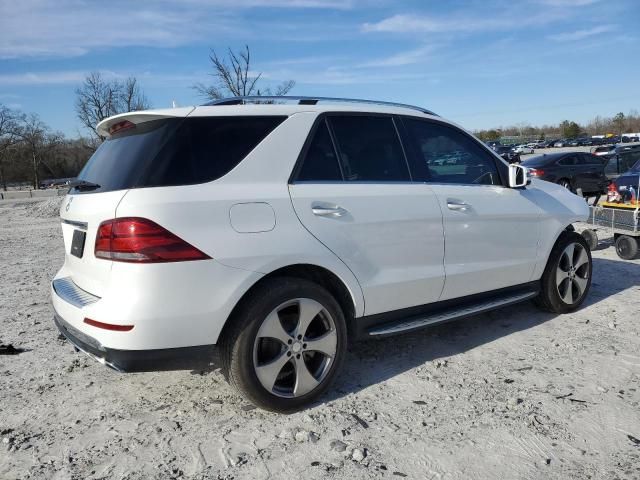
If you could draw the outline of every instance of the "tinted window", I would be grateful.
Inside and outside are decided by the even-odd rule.
[[[592,154],[583,154],[582,156],[584,160],[584,163],[590,165],[602,165],[602,160],[600,159],[596,156]]]
[[[577,160],[575,156],[571,155],[573,156],[568,156],[563,158],[558,161],[558,165],[565,166],[573,166],[577,164]]]
[[[616,157],[612,157],[608,162],[605,167],[605,173],[608,174],[617,174],[618,172],[618,161]]]
[[[380,117],[356,115],[350,116],[328,116],[335,137],[345,181],[410,181],[410,176],[403,150],[391,117]]]
[[[325,120],[322,120],[315,132],[312,140],[307,150],[300,170],[296,180],[305,181],[330,181],[334,180],[341,181],[342,177],[333,145]]]
[[[477,184],[499,185],[501,182],[494,159],[489,152],[485,151],[473,138],[454,128],[446,125],[407,118],[404,121],[410,135],[414,140],[419,154],[427,165],[429,178],[430,181],[440,183]]]
[[[197,117],[182,119],[166,119],[142,123],[103,142],[80,173],[78,178],[99,184],[101,188],[90,192],[106,191],[142,187],[181,185],[203,183],[217,179],[229,172],[277,126],[287,117]]]

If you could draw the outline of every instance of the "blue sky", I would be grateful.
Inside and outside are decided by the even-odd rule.
[[[74,91],[88,71],[101,71],[106,78],[137,77],[154,107],[169,107],[174,99],[181,106],[204,102],[191,87],[195,82],[209,82],[209,49],[241,48],[246,42],[251,48],[254,72],[262,72],[265,86],[293,78],[297,83],[291,94],[354,97],[396,101],[424,106],[473,130],[506,125],[556,123],[564,119],[587,121],[599,114],[607,116],[640,108],[640,5],[637,0],[442,0],[408,1],[378,0],[157,0],[138,1],[40,0],[0,0],[0,103],[29,112],[37,112],[53,128],[73,137],[82,131],[74,111]]]

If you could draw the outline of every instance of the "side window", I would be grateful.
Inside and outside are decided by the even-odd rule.
[[[562,166],[573,166],[577,164],[575,156],[568,156],[559,160],[557,163]]]
[[[584,153],[586,154],[582,154],[582,156],[586,165],[602,165],[602,163],[595,155],[588,153]]]
[[[302,181],[342,181],[342,175],[339,167],[337,158],[326,122],[323,119],[314,132],[314,136],[307,150],[301,167],[297,176],[297,180]]]
[[[375,181],[379,182],[400,181],[411,181],[406,159],[392,117],[383,116],[343,115],[345,116],[332,115],[327,118],[333,131],[345,181]]]
[[[404,121],[409,135],[414,141],[419,155],[421,155],[428,168],[429,181],[438,183],[501,185],[501,181],[495,162],[491,155],[471,137],[452,127],[442,124],[405,117]]]

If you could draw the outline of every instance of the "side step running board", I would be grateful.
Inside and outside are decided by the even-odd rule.
[[[504,296],[465,305],[461,307],[455,307],[439,311],[432,314],[421,315],[404,319],[398,322],[393,323],[376,327],[369,331],[369,336],[379,336],[395,334],[415,330],[432,325],[478,314],[498,308],[517,303],[530,299],[538,295],[537,291],[530,290],[522,292],[508,294]]]

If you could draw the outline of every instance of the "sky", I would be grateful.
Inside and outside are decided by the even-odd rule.
[[[135,76],[154,107],[186,106],[205,102],[192,87],[199,82],[212,83],[209,53],[213,47],[220,55],[228,48],[237,50],[250,45],[253,73],[262,72],[262,87],[273,86],[290,79],[297,81],[290,95],[351,97],[393,101],[423,106],[471,130],[523,124],[554,124],[566,119],[584,123],[597,115],[607,116],[640,108],[640,0],[433,0],[415,1],[371,0],[118,0],[100,1],[78,0],[0,0],[0,103],[25,112],[35,112],[54,129],[71,136],[85,134],[74,111],[75,90],[88,72],[99,71],[107,79]]]

